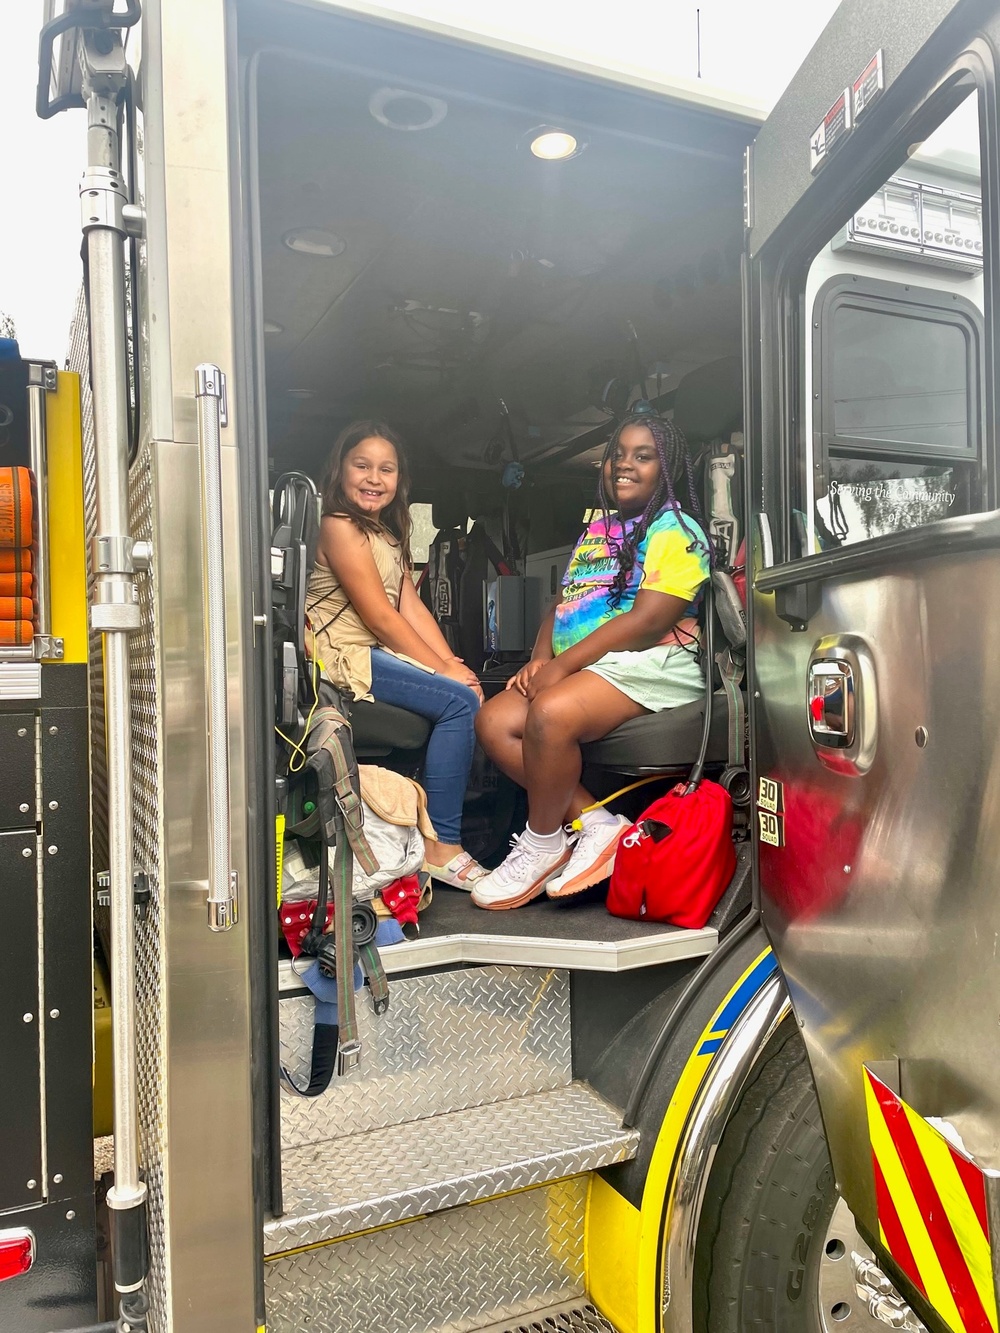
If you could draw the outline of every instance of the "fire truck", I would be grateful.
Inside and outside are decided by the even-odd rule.
[[[415,18],[356,0],[47,0],[39,50],[38,113],[87,119],[80,191],[84,273],[67,371],[8,352],[0,366],[4,549],[25,553],[32,606],[0,647],[5,1152],[0,1174],[0,1327],[14,1331],[502,1333],[805,1333],[997,1330],[1000,1125],[996,757],[1000,661],[990,624],[999,545],[994,304],[1000,261],[1000,134],[996,89],[1000,10],[989,0],[844,1],[768,118],[705,88]],[[594,500],[595,465],[616,419],[639,399],[673,418],[698,452],[720,575],[747,566],[748,598],[706,613],[706,700],[636,721],[585,749],[588,781],[632,815],[700,764],[733,794],[738,869],[708,923],[698,930],[610,917],[599,898],[491,914],[439,887],[415,934],[379,953],[388,982],[339,1003],[339,1065],[320,1046],[323,1009],[285,945],[289,859],[301,855],[278,728],[300,725],[305,581],[314,551],[317,476],[343,423],[371,415],[396,423],[411,448],[416,557],[438,614],[489,691],[527,654],[531,629]],[[418,775],[427,728],[411,713],[358,703],[349,732],[358,760]],[[468,833],[487,860],[518,825],[518,796],[480,764],[467,799]],[[94,1190],[93,1102],[113,1082],[113,1174]],[[93,1005],[94,942],[111,1004]]]

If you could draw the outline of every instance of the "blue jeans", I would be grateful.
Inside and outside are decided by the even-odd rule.
[[[431,721],[433,726],[428,744],[422,782],[427,795],[429,817],[441,842],[460,845],[462,809],[475,746],[474,719],[479,706],[479,699],[470,688],[440,674],[432,674],[411,665],[378,648],[371,650],[372,695],[375,699],[410,711]]]

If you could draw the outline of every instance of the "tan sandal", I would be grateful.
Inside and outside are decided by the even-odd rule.
[[[436,881],[467,892],[471,892],[476,882],[487,874],[487,870],[474,860],[469,853],[462,851],[442,866],[435,866],[424,860],[423,871]]]

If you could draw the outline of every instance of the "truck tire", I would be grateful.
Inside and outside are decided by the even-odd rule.
[[[796,1026],[787,1022],[777,1033],[759,1061],[726,1128],[714,1162],[703,1208],[696,1255],[694,1327],[701,1333],[820,1333],[826,1329],[819,1302],[819,1272],[829,1224],[838,1198],[818,1104],[804,1048]]]

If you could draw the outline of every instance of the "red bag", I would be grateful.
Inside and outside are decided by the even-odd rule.
[[[685,784],[680,784],[653,803],[623,835],[618,846],[606,906],[612,914],[631,919],[669,923],[684,928],[703,928],[735,872],[736,857],[732,839],[732,803],[729,795],[720,785],[704,779],[693,793],[685,795]]]

